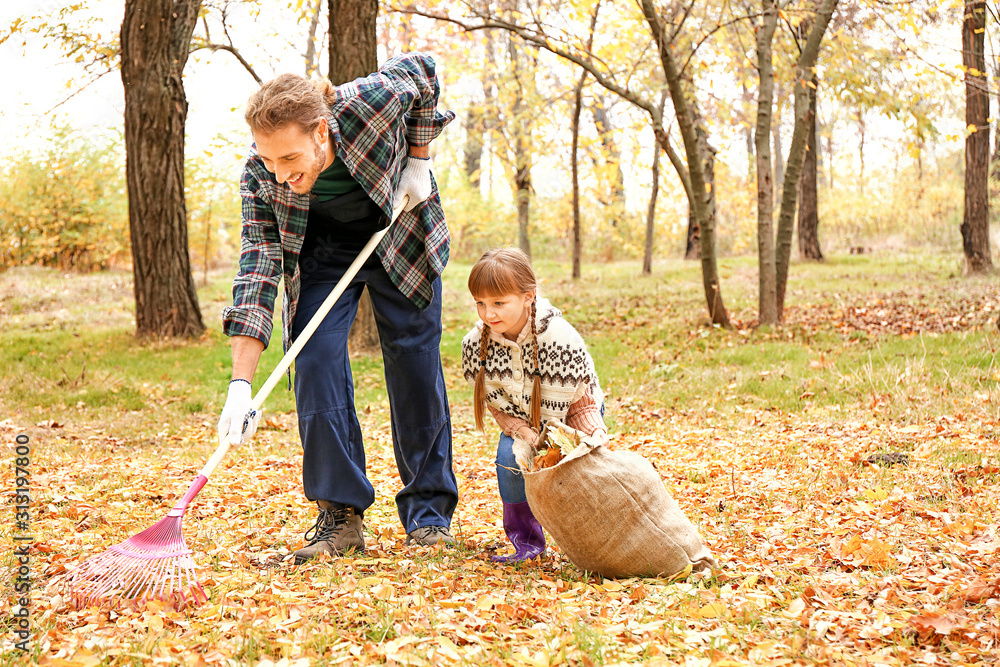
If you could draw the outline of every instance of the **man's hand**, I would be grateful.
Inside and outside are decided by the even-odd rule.
[[[247,380],[235,379],[230,384],[226,402],[219,420],[218,427],[220,445],[228,438],[230,445],[235,447],[249,441],[256,429],[262,415],[262,410],[254,411],[252,406],[251,385]]]
[[[401,174],[399,185],[394,196],[394,209],[398,207],[404,195],[408,195],[409,199],[405,206],[404,211],[410,211],[430,196],[432,188],[430,171],[431,161],[429,157],[423,158],[411,155],[407,158],[407,163]]]

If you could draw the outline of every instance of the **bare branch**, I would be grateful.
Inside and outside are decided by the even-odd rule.
[[[116,65],[99,72],[82,85],[69,95],[60,101],[42,115],[46,116],[88,88],[106,75],[118,71],[118,67]]]
[[[220,51],[230,52],[240,63],[244,68],[254,79],[259,84],[263,83],[262,79],[258,76],[253,67],[241,54],[238,49],[230,45],[219,44],[204,42],[196,42],[192,40],[190,51],[192,53],[199,50],[206,49],[213,52]]]
[[[544,35],[540,35],[522,26],[501,19],[481,17],[481,24],[471,24],[439,13],[423,11],[408,7],[391,6],[390,11],[417,15],[457,25],[467,32],[480,30],[499,29],[518,35],[523,40],[576,64],[590,73],[598,84],[647,112],[657,124],[661,117],[655,105],[638,94],[614,82],[591,62],[592,54],[578,55],[555,45],[551,39]]]
[[[699,48],[703,44],[717,32],[732,25],[761,16],[760,12],[736,17],[728,21],[718,24],[704,34],[693,46],[690,53],[681,66],[679,71],[683,74]]]
[[[679,21],[672,19],[671,23],[675,25],[670,35],[669,40],[671,43],[678,35],[685,21],[690,15],[694,5],[695,0],[691,0],[686,6],[682,8],[680,19]]]

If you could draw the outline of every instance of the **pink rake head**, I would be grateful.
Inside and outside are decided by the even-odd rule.
[[[199,475],[179,503],[160,521],[138,534],[81,564],[70,579],[70,596],[77,608],[93,605],[102,606],[106,603],[113,606],[122,600],[140,608],[147,600],[159,600],[179,608],[204,602],[209,598],[195,576],[192,552],[186,545],[181,531],[183,515],[190,501],[207,482],[207,476]]]

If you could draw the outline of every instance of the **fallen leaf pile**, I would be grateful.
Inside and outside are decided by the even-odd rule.
[[[785,330],[767,335],[792,337],[801,332],[811,335],[821,331],[833,331],[846,336],[861,333],[869,336],[936,334],[994,328],[1000,308],[1000,294],[989,285],[978,289],[973,286],[964,286],[962,296],[955,296],[946,290],[933,292],[889,292],[810,294],[808,299],[787,303],[784,312]],[[730,314],[735,329],[747,332],[754,330],[759,324],[756,308],[737,309]],[[646,324],[655,324],[652,319]]]
[[[986,293],[960,298],[950,298],[945,292],[932,295],[900,292],[874,295],[843,295],[833,299],[790,306],[785,315],[787,323],[815,328],[833,328],[845,335],[858,332],[874,335],[906,335],[929,333],[961,332],[991,324],[1000,312],[1000,297],[992,290]]]
[[[395,471],[386,408],[362,416],[377,501],[365,515],[367,551],[352,558],[329,558],[294,568],[288,559],[315,518],[315,508],[303,499],[294,415],[271,415],[251,447],[229,456],[188,510],[182,527],[211,600],[194,610],[180,612],[152,603],[138,609],[74,609],[68,602],[67,577],[75,566],[164,517],[214,446],[213,428],[195,417],[143,447],[128,447],[96,425],[28,425],[0,421],[6,448],[20,431],[32,436],[32,646],[39,665],[152,664],[214,665],[397,664],[567,665],[604,663],[732,665],[796,662],[823,664],[990,664],[1000,646],[1000,507],[1000,423],[991,418],[943,419],[903,427],[843,419],[801,419],[768,412],[750,413],[721,426],[677,415],[629,423],[615,444],[650,459],[721,565],[712,575],[673,582],[654,579],[604,580],[579,571],[551,544],[548,558],[516,567],[491,562],[490,554],[506,548],[489,438],[456,427],[454,460],[462,495],[452,529],[462,545],[458,549],[408,548],[391,499],[402,488]],[[6,467],[1,483],[12,489],[12,466]],[[14,636],[6,635],[1,649],[13,651]],[[906,452],[904,461],[873,454]]]
[[[460,497],[451,528],[459,546],[449,549],[408,546],[393,500],[400,490],[387,403],[376,397],[358,410],[375,501],[365,515],[365,553],[296,565],[289,559],[316,518],[316,506],[304,499],[296,414],[270,408],[252,443],[230,453],[183,517],[183,535],[209,597],[208,603],[181,612],[153,601],[135,608],[73,608],[66,583],[76,567],[165,517],[216,447],[214,407],[194,401],[181,410],[185,385],[168,374],[133,388],[141,409],[119,401],[74,409],[83,382],[126,388],[127,370],[98,377],[93,366],[67,362],[31,418],[12,408],[16,388],[0,389],[4,536],[7,545],[28,544],[31,559],[23,565],[9,547],[0,561],[3,601],[0,664],[255,666],[361,665],[590,666],[598,665],[779,666],[996,665],[1000,641],[1000,401],[995,353],[996,283],[902,295],[894,293],[792,295],[785,325],[765,332],[715,332],[699,325],[666,348],[656,336],[671,335],[702,301],[673,299],[679,277],[646,285],[641,298],[579,296],[601,301],[573,320],[589,340],[611,335],[628,362],[649,363],[649,382],[696,383],[705,400],[671,405],[610,373],[602,377],[615,450],[630,450],[649,460],[719,563],[714,573],[612,581],[578,570],[549,539],[546,557],[523,564],[494,563],[491,555],[509,552],[495,472],[496,431],[478,434],[468,404],[452,403],[453,457]],[[831,343],[864,346],[872,338],[956,331],[983,355],[943,372],[872,376],[877,383],[830,406],[819,403],[788,412],[756,396],[749,402],[732,380],[697,375],[699,358],[731,346],[751,360],[760,341],[794,340],[817,373],[837,365]],[[100,281],[50,276],[57,313],[27,304],[4,322],[20,331],[39,332],[39,357],[55,360],[63,338],[98,310],[73,311],[64,286],[84,280],[97,292]],[[119,286],[100,312],[116,326],[130,328],[129,289]],[[21,597],[27,597],[30,634],[22,654],[16,644]],[[453,355],[444,359],[448,390],[466,386]],[[16,489],[22,477],[31,486],[26,520],[17,516]],[[466,305],[445,311],[449,331],[468,326]],[[385,382],[378,369],[356,375],[360,394]],[[30,437],[30,461],[21,466],[15,455],[19,433]],[[14,594],[21,567],[27,568],[30,591]],[[844,368],[830,383],[868,380]],[[149,352],[170,352],[178,343],[149,343]],[[569,442],[548,448],[556,458],[575,447]],[[803,397],[821,390],[807,384],[794,390]]]

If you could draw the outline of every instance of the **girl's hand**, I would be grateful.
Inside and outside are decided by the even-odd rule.
[[[597,428],[589,437],[593,439],[603,446],[607,446],[610,442],[610,438],[606,430],[601,428]]]
[[[517,429],[516,433],[530,445],[534,446],[538,438],[538,434],[534,430],[527,426],[522,426]]]

